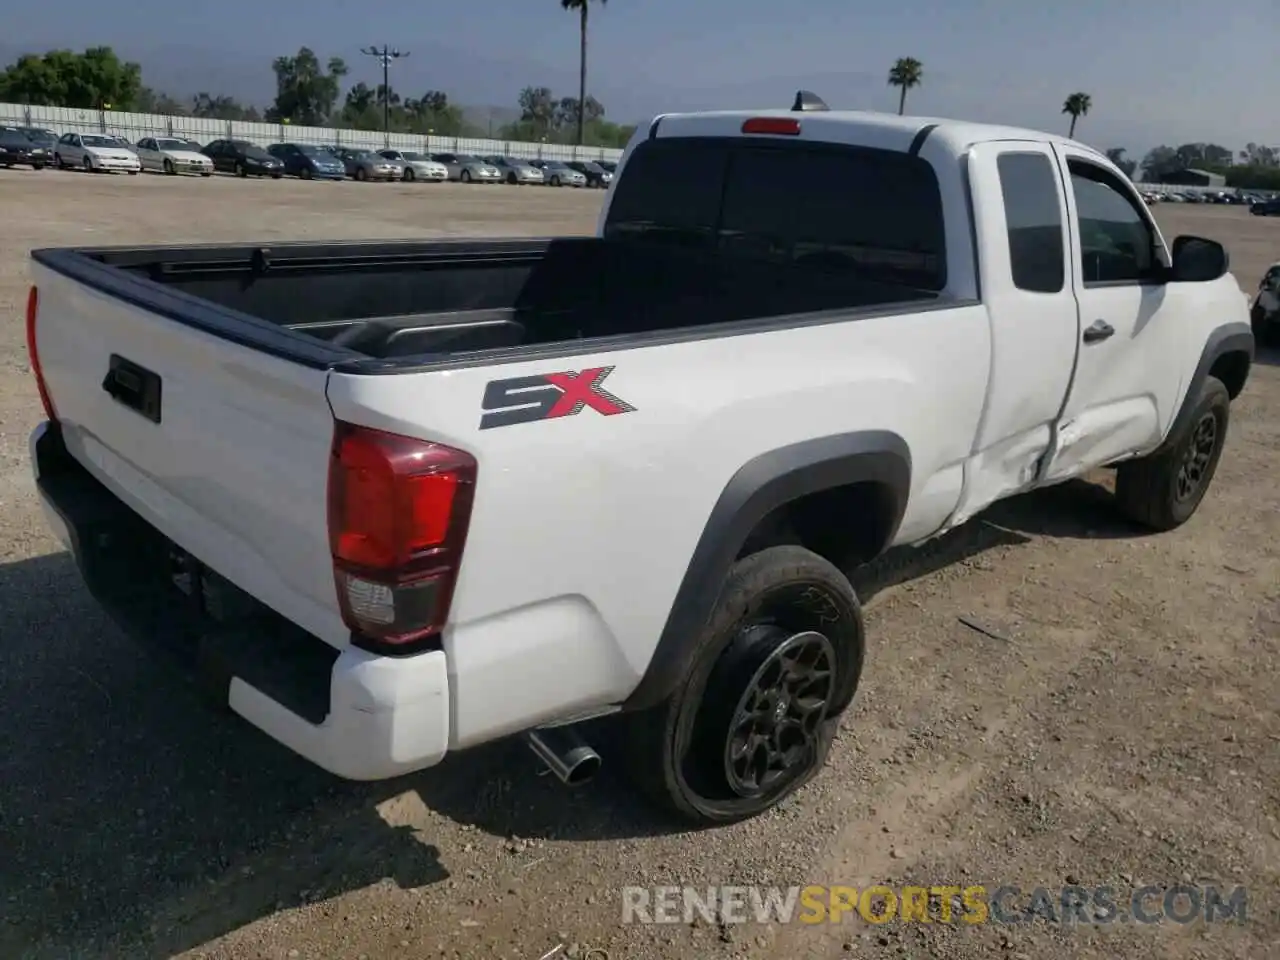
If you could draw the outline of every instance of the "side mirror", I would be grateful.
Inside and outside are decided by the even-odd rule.
[[[1224,245],[1210,239],[1187,235],[1176,237],[1172,249],[1172,265],[1169,278],[1175,282],[1206,282],[1218,279],[1225,275],[1229,268],[1229,257]]]

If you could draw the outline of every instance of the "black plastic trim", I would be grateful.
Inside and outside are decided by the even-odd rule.
[[[1201,387],[1211,368],[1222,356],[1232,353],[1247,353],[1250,368],[1255,357],[1256,343],[1251,327],[1247,323],[1235,322],[1220,326],[1210,333],[1189,384],[1183,401],[1160,449],[1162,451],[1173,445],[1189,425]]]
[[[911,457],[906,441],[888,431],[867,431],[812,439],[762,454],[742,466],[728,482],[712,510],[685,573],[663,631],[642,680],[623,705],[628,710],[644,709],[663,700],[688,673],[701,631],[713,609],[726,576],[752,531],[770,512],[787,503],[816,492],[856,483],[871,482],[885,486],[893,493],[895,513],[877,553],[893,542],[905,511],[911,480]]]
[[[923,148],[925,142],[933,131],[940,125],[936,123],[930,123],[922,127],[915,135],[908,149],[909,156],[918,156]]]

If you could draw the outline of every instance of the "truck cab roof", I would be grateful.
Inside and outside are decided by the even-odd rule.
[[[784,109],[663,114],[656,118],[650,126],[650,135],[658,137],[707,137],[742,136],[742,123],[755,118],[793,119],[799,124],[798,139],[913,152],[919,152],[926,142],[942,145],[946,151],[958,154],[977,143],[1006,140],[1019,140],[1070,145],[1094,153],[1105,162],[1105,155],[1091,147],[1066,137],[1024,128],[959,121],[943,118],[917,117],[866,111],[799,111]]]

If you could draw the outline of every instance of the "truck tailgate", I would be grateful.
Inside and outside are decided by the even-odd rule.
[[[272,609],[335,646],[345,646],[349,636],[337,609],[327,529],[326,482],[334,422],[325,395],[328,371],[303,366],[224,340],[92,289],[33,262],[32,273],[38,292],[36,339],[39,362],[69,452],[119,498],[181,548]]]

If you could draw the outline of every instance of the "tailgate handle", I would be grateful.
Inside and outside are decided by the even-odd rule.
[[[159,375],[140,366],[119,355],[111,354],[109,362],[109,369],[103,382],[103,388],[113,399],[157,424],[161,422],[162,381]]]

